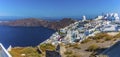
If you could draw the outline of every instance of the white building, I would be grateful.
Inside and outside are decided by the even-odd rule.
[[[85,21],[86,20],[86,16],[81,17],[83,18],[82,21]]]
[[[105,25],[102,29],[103,32],[113,32],[117,31],[116,28],[116,26],[114,25]]]
[[[102,16],[96,16],[98,17],[94,20],[100,20],[104,17]]]

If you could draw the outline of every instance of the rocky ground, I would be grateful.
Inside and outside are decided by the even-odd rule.
[[[98,53],[98,54],[102,52],[114,44],[118,41],[119,41],[119,38],[115,38],[108,40],[106,40],[103,38],[95,40],[91,39],[87,40],[86,41],[82,43],[78,43],[73,45],[72,44],[68,45],[65,45],[66,48],[63,49],[62,47],[61,51],[62,49],[64,53],[64,49],[66,50],[66,52],[72,51],[71,52],[71,54],[67,54],[63,53],[61,54],[62,56],[63,57],[73,57],[71,56],[80,57],[89,57],[94,53]],[[99,47],[99,49],[95,51],[87,51],[87,50],[91,45],[95,45]],[[111,35],[113,36],[117,35],[115,34],[116,35]]]

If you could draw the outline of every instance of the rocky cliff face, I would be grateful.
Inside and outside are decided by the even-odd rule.
[[[38,19],[32,18],[26,18],[28,19],[23,19],[14,21],[2,22],[1,21],[0,25],[13,26],[41,26],[46,27],[51,29],[58,30],[58,29],[66,27],[66,26],[70,25],[70,24],[75,22],[76,21],[70,18],[65,18],[59,21],[50,21]]]

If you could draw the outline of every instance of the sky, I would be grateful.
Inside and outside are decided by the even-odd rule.
[[[78,17],[84,15],[90,16],[95,15],[99,15],[103,13],[109,13],[113,12],[120,13],[120,0],[0,0],[0,16],[12,16],[27,17]]]

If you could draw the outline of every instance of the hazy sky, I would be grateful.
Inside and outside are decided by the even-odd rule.
[[[116,12],[120,13],[120,0],[0,0],[0,16],[18,16],[33,17],[72,17],[84,15],[98,15],[102,13]]]

